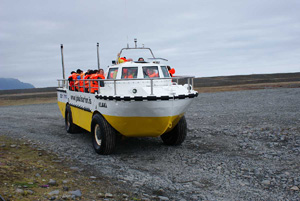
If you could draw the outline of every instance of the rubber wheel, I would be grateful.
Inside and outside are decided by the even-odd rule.
[[[97,114],[93,116],[92,121],[92,125],[91,129],[93,137],[92,140],[93,146],[97,154],[106,155],[110,154],[114,151],[116,142],[116,130],[99,114]]]
[[[187,133],[187,125],[185,117],[183,116],[175,127],[170,132],[162,134],[161,137],[162,141],[167,145],[178,145],[183,144],[181,143],[185,140]]]
[[[71,109],[69,105],[66,106],[65,119],[65,128],[68,133],[76,133],[78,129],[78,126],[77,126],[73,123]]]

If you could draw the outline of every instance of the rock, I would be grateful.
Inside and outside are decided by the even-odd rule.
[[[69,187],[65,186],[63,186],[63,191],[69,191]]]
[[[127,198],[130,197],[126,194],[123,194],[122,196],[123,198]]]
[[[81,191],[80,190],[76,190],[74,191],[70,191],[69,193],[73,196],[77,197],[81,197],[82,195]]]
[[[158,195],[163,195],[164,194],[164,190],[163,189],[159,189],[157,192]]]
[[[77,167],[70,167],[71,170],[79,171],[79,168]]]
[[[132,186],[135,188],[140,187],[144,184],[140,182],[134,182]]]
[[[92,176],[90,176],[90,179],[96,179],[98,177]]]
[[[263,180],[262,183],[264,185],[270,185],[272,183],[268,180]]]
[[[18,146],[14,144],[9,146],[12,148],[14,148]]]
[[[48,200],[55,200],[56,198],[57,197],[53,196]]]
[[[17,194],[24,194],[24,190],[19,188],[17,188],[16,191]]]
[[[72,198],[71,197],[71,195],[69,194],[63,194],[61,198],[65,200]]]
[[[5,144],[1,144],[1,147],[5,147],[6,145]]]
[[[53,191],[48,193],[48,195],[53,196],[54,195],[58,195],[60,191],[59,190],[55,190]]]
[[[68,182],[68,180],[63,180],[62,182],[63,184],[67,184]]]
[[[100,198],[104,198],[106,196],[102,193],[98,193],[97,197]]]
[[[151,199],[144,197],[140,200],[143,201],[151,201],[149,200]]]
[[[48,183],[48,184],[53,186],[58,184],[56,182],[56,181],[52,179],[50,179]]]
[[[105,193],[105,198],[113,198],[113,195],[110,193]]]
[[[30,190],[26,190],[28,194],[29,194],[33,195],[34,193],[34,191]]]
[[[170,199],[168,197],[162,196],[158,196],[159,200],[162,201],[168,201]]]
[[[291,190],[295,191],[299,191],[299,188],[297,186],[293,186],[292,188],[291,186]]]

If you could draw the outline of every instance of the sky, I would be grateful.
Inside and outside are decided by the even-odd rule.
[[[54,0],[0,0],[0,77],[16,78],[23,82],[31,83],[36,87],[44,87],[57,86],[57,79],[62,79],[62,70],[60,44],[64,44],[64,56],[66,76],[73,70],[79,69],[97,69],[97,54],[96,43],[100,43],[100,65],[105,71],[122,47],[134,47],[134,38],[138,39],[138,46],[150,47],[156,57],[167,58],[171,67],[175,68],[177,75],[192,75],[198,77],[203,77],[229,75],[300,72],[300,0],[187,0],[183,1],[167,0],[115,0],[111,1],[89,0],[66,0],[62,1]]]

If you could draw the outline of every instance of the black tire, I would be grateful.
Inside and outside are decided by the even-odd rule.
[[[95,114],[92,119],[91,132],[93,136],[92,139],[93,146],[97,154],[107,155],[110,154],[114,151],[116,143],[116,130],[99,114]]]
[[[170,132],[162,134],[161,137],[162,141],[167,145],[178,145],[183,144],[181,143],[185,140],[187,133],[187,125],[185,117],[183,116],[175,127]]]
[[[78,129],[78,126],[77,126],[73,123],[71,109],[69,105],[66,106],[65,119],[65,128],[68,133],[76,133]]]

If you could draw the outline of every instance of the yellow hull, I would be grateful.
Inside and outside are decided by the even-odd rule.
[[[105,119],[110,123],[110,125],[123,135],[129,137],[156,137],[162,135],[162,134],[171,130],[176,126],[183,114],[178,115],[174,116],[156,117],[126,117],[114,116],[106,115],[102,114]],[[76,107],[71,106],[71,108],[73,123],[90,132],[91,130],[91,125],[93,113]],[[65,118],[66,103],[58,102],[59,107],[63,117]]]
[[[113,127],[124,136],[133,137],[155,137],[159,136],[168,131],[174,128],[180,119],[183,115],[184,114],[175,116],[159,117],[121,117],[115,116],[103,115],[105,118],[110,124]]]

